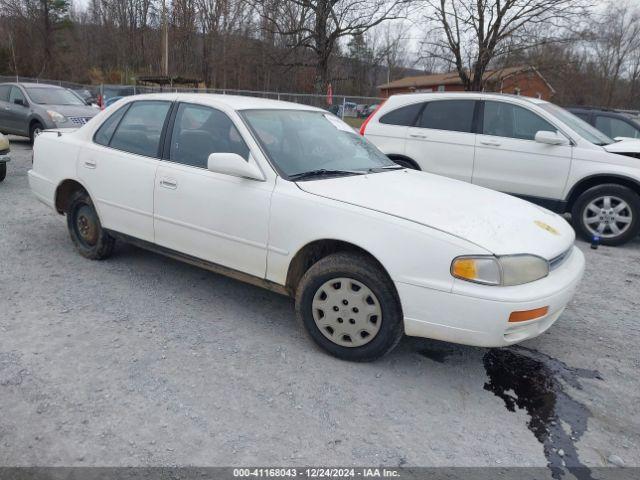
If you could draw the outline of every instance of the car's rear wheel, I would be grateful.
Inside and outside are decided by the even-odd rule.
[[[599,237],[602,244],[614,246],[624,244],[637,236],[640,230],[640,196],[632,190],[624,186],[612,184],[606,184],[593,187],[581,194],[574,204],[572,211],[572,221],[575,229],[583,238],[590,241],[595,237]]]
[[[33,144],[36,137],[42,132],[44,128],[41,123],[37,122],[36,122],[31,125],[29,132],[29,137],[31,144]]]
[[[4,180],[6,177],[7,168],[5,162],[1,162],[0,165],[0,182]]]
[[[377,263],[363,255],[352,253],[336,253],[319,260],[303,276],[298,286],[296,296],[296,313],[309,335],[320,347],[338,358],[357,361],[369,361],[383,356],[392,350],[400,340],[404,332],[401,306],[392,282],[386,273]]]
[[[79,191],[72,195],[66,214],[67,216],[67,224],[70,236],[79,253],[86,258],[97,260],[101,260],[109,257],[113,250],[115,243],[115,239],[108,234],[102,227],[94,206],[88,194],[83,191]]]

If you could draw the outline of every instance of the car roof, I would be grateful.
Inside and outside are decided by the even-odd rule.
[[[392,95],[388,100],[399,103],[412,103],[416,101],[427,101],[437,99],[458,99],[462,98],[486,100],[495,99],[510,99],[517,100],[524,103],[543,104],[550,103],[544,100],[532,97],[527,97],[519,95],[497,93],[479,92],[427,92],[423,93],[409,93]]]
[[[28,82],[15,82],[9,84],[13,85],[17,85],[25,87],[51,88],[56,89],[63,89],[65,88],[57,85],[48,84],[44,83]]]
[[[298,110],[317,111],[326,111],[319,108],[297,103],[255,97],[232,95],[204,93],[154,93],[150,94],[143,94],[125,97],[129,101],[134,101],[137,99],[151,100],[155,99],[198,103],[205,105],[216,106],[222,104],[233,110],[268,109]]]

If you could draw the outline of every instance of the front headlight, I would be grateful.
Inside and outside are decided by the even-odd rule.
[[[63,123],[67,120],[65,116],[55,111],[49,110],[47,110],[47,113],[53,122],[57,124],[59,123]]]
[[[451,266],[451,274],[456,278],[476,283],[488,285],[514,286],[532,282],[548,276],[549,270],[549,265],[548,261],[540,257],[532,255],[513,255],[497,257],[496,256],[462,256],[454,259]]]

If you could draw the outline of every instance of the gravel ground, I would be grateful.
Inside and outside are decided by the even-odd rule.
[[[371,364],[346,363],[325,355],[313,346],[295,322],[293,304],[284,297],[121,243],[110,260],[95,263],[77,255],[67,234],[64,218],[50,211],[29,193],[26,174],[31,161],[28,143],[12,137],[13,161],[0,193],[0,465],[129,466],[191,465],[208,466],[272,465],[545,466],[572,465],[605,466],[615,462],[640,467],[639,338],[640,240],[621,248],[601,247],[597,252],[580,242],[588,262],[586,277],[573,303],[550,331],[518,348],[490,350],[408,338],[389,357]]]

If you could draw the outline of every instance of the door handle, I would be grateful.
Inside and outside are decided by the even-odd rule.
[[[87,168],[91,169],[95,169],[97,165],[94,161],[84,161],[84,166]]]
[[[423,134],[412,133],[408,135],[413,138],[423,139],[426,139],[427,137],[427,136]]]
[[[160,182],[160,186],[166,188],[176,190],[178,185],[176,181],[172,179],[161,179]]]
[[[479,142],[483,145],[492,146],[500,146],[501,144],[500,142],[488,140],[482,140]]]

